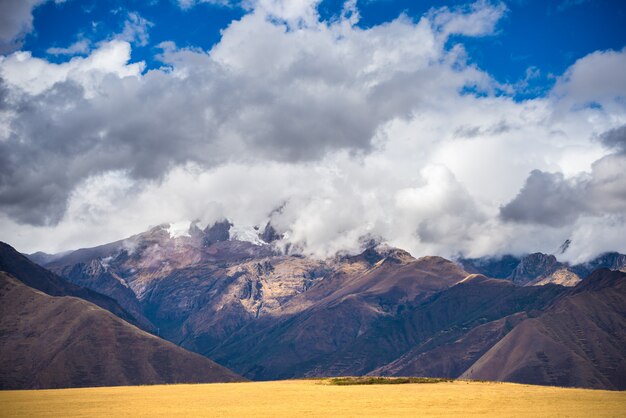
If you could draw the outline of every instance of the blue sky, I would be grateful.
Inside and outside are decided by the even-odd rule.
[[[452,37],[449,42],[462,42],[468,51],[470,60],[502,82],[514,83],[526,77],[529,68],[536,74],[531,83],[532,88],[525,92],[522,97],[542,94],[554,81],[554,75],[558,75],[580,58],[596,50],[620,49],[626,45],[626,2],[615,0],[517,0],[505,1],[508,11],[498,24],[497,33],[482,37]],[[175,0],[142,1],[138,0],[68,0],[62,3],[48,2],[34,9],[34,30],[26,37],[23,49],[32,51],[35,56],[46,58],[54,62],[68,60],[70,56],[54,56],[45,52],[52,47],[66,47],[80,40],[87,40],[93,45],[121,31],[129,12],[135,12],[153,24],[149,28],[149,42],[145,45],[133,45],[132,60],[145,60],[148,69],[162,65],[155,57],[161,51],[155,46],[164,41],[173,41],[180,47],[195,47],[208,50],[220,39],[220,31],[247,12],[239,5],[228,6],[205,3],[182,9]],[[357,3],[361,17],[358,26],[366,28],[393,20],[403,13],[417,20],[431,9],[446,6],[452,9],[466,6],[468,2],[458,1],[371,0],[362,0]],[[318,7],[321,20],[330,20],[337,17],[343,6],[343,0],[323,0]]]
[[[372,236],[417,255],[467,256],[556,251],[567,238],[573,242],[562,258],[579,263],[606,251],[626,252],[626,45],[623,2],[597,0],[431,2],[380,0],[171,0],[149,1],[91,0],[1,0],[0,5],[0,235],[21,251],[58,251],[112,242],[159,224],[197,221],[204,225],[226,218],[244,230],[271,222],[285,237],[281,245],[320,257],[358,250]]]

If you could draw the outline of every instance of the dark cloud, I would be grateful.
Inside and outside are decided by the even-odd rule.
[[[21,39],[26,34],[32,30],[32,24],[33,18],[32,13],[32,9],[46,0],[2,0],[0,3],[0,54],[6,53],[21,47]]]
[[[602,143],[608,147],[622,153],[626,153],[626,125],[622,125],[621,127],[615,128],[603,133],[599,137]]]
[[[504,220],[511,221],[543,224],[553,226],[561,226],[573,222],[583,209],[580,204],[576,187],[567,182],[561,173],[548,173],[538,170],[533,170],[527,179],[525,184],[515,199],[500,209],[500,215]]]
[[[226,217],[238,226],[264,225],[272,208],[283,207],[269,217],[277,231],[284,234],[286,242],[322,257],[362,247],[361,236],[377,236],[417,254],[450,254],[462,252],[478,256],[493,252],[538,250],[537,242],[556,247],[566,236],[585,244],[567,251],[573,257],[589,251],[620,250],[626,223],[612,221],[626,212],[626,182],[624,176],[623,130],[617,129],[597,137],[615,152],[595,162],[591,171],[572,176],[533,171],[518,197],[503,207],[498,220],[490,216],[532,168],[561,165],[576,173],[579,162],[601,150],[599,144],[590,142],[594,132],[624,115],[624,101],[619,99],[626,51],[597,53],[580,60],[557,83],[554,95],[518,102],[496,92],[502,87],[470,62],[460,45],[446,48],[451,33],[481,36],[492,32],[505,7],[482,1],[460,11],[445,9],[417,21],[404,17],[366,30],[347,21],[319,22],[314,12],[316,1],[263,0],[261,10],[253,9],[223,30],[221,39],[209,52],[161,43],[163,67],[145,72],[142,63],[130,63],[132,41],[142,43],[150,25],[135,18],[136,28],[90,45],[90,52],[57,65],[23,51],[0,58],[0,230],[31,250],[79,247],[110,241],[139,232],[151,224],[196,219],[210,224]],[[574,225],[558,234],[542,225]],[[597,101],[602,107],[592,110],[574,104]],[[467,85],[485,94],[463,95]]]
[[[348,21],[326,23],[318,21],[315,1],[293,3],[263,1],[222,32],[222,38],[209,53],[193,49],[178,49],[172,42],[161,43],[163,68],[144,73],[142,63],[130,64],[130,41],[146,44],[150,22],[131,12],[123,33],[100,45],[87,56],[56,65],[22,51],[6,57],[0,64],[1,90],[0,141],[3,163],[0,169],[0,210],[17,221],[37,225],[57,224],[62,218],[73,190],[93,176],[120,171],[132,181],[159,182],[173,169],[191,163],[204,169],[231,163],[287,162],[294,163],[318,161],[333,152],[346,151],[353,155],[370,152],[376,131],[393,119],[412,117],[414,109],[430,101],[440,103],[447,93],[454,95],[466,82],[473,85],[485,80],[485,75],[443,57],[447,33],[483,34],[491,30],[503,12],[503,5],[478,4],[467,10],[441,12],[454,28],[437,34],[426,20],[416,22],[403,18],[368,31],[353,28]],[[45,0],[10,1],[1,3],[18,27],[3,26],[4,39],[13,39],[32,27],[32,8]],[[282,17],[278,21],[267,16]]]
[[[454,133],[455,137],[471,139],[479,136],[498,135],[511,131],[513,129],[506,121],[502,120],[495,124],[486,127],[480,126],[475,126],[463,125],[456,129]]]
[[[13,54],[0,63],[0,76],[5,76],[1,91],[6,112],[0,122],[0,147],[6,161],[0,169],[0,209],[17,221],[38,225],[56,224],[62,218],[72,190],[91,177],[120,170],[133,181],[159,182],[174,168],[192,163],[204,169],[230,163],[286,162],[291,164],[318,161],[333,152],[346,151],[352,155],[370,152],[376,132],[390,120],[411,118],[415,108],[430,102],[440,103],[447,94],[455,96],[464,83],[477,84],[485,75],[441,59],[444,53],[443,42],[436,41],[429,23],[399,19],[367,33],[337,21],[330,27],[316,18],[306,24],[317,25],[311,29],[288,30],[287,23],[269,21],[265,12],[253,11],[224,30],[221,41],[209,52],[178,48],[172,43],[161,43],[163,68],[142,73],[142,63],[130,64],[130,35],[102,43],[86,57],[77,57],[58,66],[24,53]],[[491,22],[502,13],[485,4],[470,13],[472,23],[484,29],[483,20]],[[148,22],[135,17],[141,33],[147,32]],[[303,12],[314,10],[315,2],[302,2]]]
[[[626,214],[626,155],[622,153],[616,153],[604,157],[593,163],[591,172],[567,179],[560,173],[549,173],[537,170],[531,172],[519,194],[510,202],[500,208],[500,216],[503,220],[508,221],[546,225],[556,227],[564,226],[575,222],[580,216],[587,215],[600,216],[610,214]],[[609,136],[610,140],[619,140],[620,128],[611,132]]]
[[[186,76],[181,79],[165,72],[153,71],[140,78],[108,76],[96,87],[107,94],[90,95],[80,83],[72,81],[59,82],[37,94],[31,94],[2,82],[0,86],[1,105],[9,114],[9,137],[0,142],[0,147],[4,160],[0,172],[0,204],[5,212],[18,221],[38,225],[57,223],[62,218],[71,191],[88,177],[109,171],[122,170],[135,180],[159,180],[173,167],[192,162],[205,167],[212,167],[226,162],[267,160],[293,163],[317,160],[334,150],[369,151],[376,127],[400,111],[399,107],[372,100],[357,88],[346,94],[342,81],[320,72],[315,75],[316,81],[323,84],[324,95],[302,83],[302,75],[293,72],[289,78],[272,82],[252,76],[234,76],[217,65],[204,54],[197,54],[201,62],[185,68]]]
[[[107,96],[86,100],[82,86],[70,81],[58,83],[37,96],[15,91],[10,100],[14,114],[10,126],[10,137],[0,143],[0,153],[5,157],[0,172],[0,203],[8,213],[19,221],[34,224],[54,224],[62,217],[68,197],[76,185],[90,176],[113,170],[125,170],[135,179],[159,179],[174,165],[189,161],[214,162],[217,158],[211,147],[214,137],[211,126],[201,115],[208,105],[202,97],[202,89],[182,82],[174,86],[163,85],[158,79],[148,82],[146,87],[136,89],[134,95],[127,94],[128,83],[115,77],[106,82]]]

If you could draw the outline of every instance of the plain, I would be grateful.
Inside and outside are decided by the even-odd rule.
[[[48,390],[0,391],[0,410],[2,416],[114,416],[118,417],[131,416],[273,416],[430,416],[565,417],[622,417],[626,415],[626,392],[549,387],[502,383],[461,381],[425,384],[369,385],[342,386],[332,385],[323,380],[292,380],[286,381],[210,384],[192,384]]]

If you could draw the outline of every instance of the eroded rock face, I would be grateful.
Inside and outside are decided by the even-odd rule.
[[[144,328],[154,330],[154,326],[145,315],[142,307],[135,294],[126,281],[109,268],[106,260],[98,258],[57,269],[57,273],[72,283],[91,289],[101,294],[109,296],[118,302],[120,306],[135,317],[141,324],[145,325]]]
[[[227,241],[230,237],[230,229],[233,225],[229,221],[225,220],[224,221],[218,222],[211,226],[207,226],[207,227],[204,231],[203,242],[206,247],[216,242]]]
[[[550,283],[570,287],[576,286],[582,279],[576,274],[570,270],[566,268],[561,268],[546,276],[541,276],[536,279],[531,281],[526,284],[528,286],[538,286],[545,285]]]
[[[79,250],[61,257],[50,257],[51,261],[46,267],[66,277],[72,282],[98,291],[114,298],[130,312],[151,322],[161,335],[175,342],[199,351],[207,351],[226,336],[258,318],[269,315],[281,315],[285,305],[295,296],[307,290],[329,273],[333,267],[327,262],[299,256],[281,255],[270,243],[241,241],[230,237],[231,222],[223,221],[201,230],[191,223],[188,231],[178,230],[174,233],[170,225],[160,225],[146,232],[118,242],[95,248]],[[289,312],[300,309],[292,304]],[[267,226],[263,235],[269,233]]]
[[[262,234],[260,236],[261,239],[266,242],[269,243],[282,239],[282,235],[277,232],[270,222],[268,222],[265,227]]]
[[[555,256],[541,253],[533,253],[522,258],[520,262],[509,277],[510,280],[519,285],[524,285],[538,277],[550,275],[564,266],[558,262]]]

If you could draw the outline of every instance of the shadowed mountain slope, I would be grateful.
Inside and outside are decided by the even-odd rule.
[[[28,286],[4,272],[0,272],[0,389],[52,388],[195,382],[218,382],[242,380],[239,376],[203,357],[185,350],[137,328],[107,311],[79,298],[64,296],[51,296]]]
[[[91,302],[109,311],[123,319],[150,331],[154,329],[153,325],[139,312],[133,314],[123,309],[116,300],[93,290],[73,284],[36,264],[7,244],[0,242],[0,270],[8,273],[17,278],[28,286],[52,296],[74,296]]]
[[[572,265],[566,262],[559,262],[555,256],[550,254],[536,253],[529,254],[519,257],[508,255],[470,259],[461,258],[457,261],[464,269],[470,273],[482,274],[488,277],[507,279],[519,285],[531,286],[542,285],[550,283],[573,287],[592,272],[600,268],[607,268],[611,270],[626,271],[626,255],[615,252],[606,252],[584,263]],[[567,240],[561,248],[561,254],[566,251],[571,241]]]
[[[183,227],[167,224],[115,243],[58,255],[36,255],[50,268],[75,283],[106,294],[117,300],[127,311],[142,314],[159,329],[159,335],[185,348],[209,357],[251,379],[279,379],[312,376],[347,375],[409,375],[459,377],[522,326],[537,319],[559,302],[581,279],[569,264],[559,262],[554,256],[536,253],[519,258],[511,256],[460,261],[468,270],[440,257],[423,257],[416,259],[403,250],[373,243],[362,254],[337,256],[322,260],[290,253],[279,233],[268,226],[264,229],[236,227],[227,220],[200,230],[195,222]],[[625,260],[617,253],[602,256],[587,263],[584,268],[602,264],[618,266]],[[551,375],[537,372],[537,383],[551,384]],[[614,305],[601,305],[597,307],[610,317]],[[471,273],[488,270],[502,280]],[[571,384],[587,385],[588,381],[573,379]],[[598,383],[612,388],[610,379]],[[585,332],[588,324],[582,323]]]
[[[372,354],[377,352],[378,363],[365,372],[377,375],[405,375],[457,377],[465,370],[464,365],[472,363],[522,318],[544,307],[566,290],[559,286],[531,287],[518,287],[507,281],[472,275],[454,286],[437,293],[414,307],[408,307],[398,316],[384,320],[373,330],[360,338],[355,351]],[[435,363],[433,359],[446,353],[455,356],[448,359],[450,363]],[[352,354],[346,351],[346,358]]]
[[[304,311],[268,324],[259,323],[245,328],[208,354],[224,364],[253,379],[274,379],[300,376],[355,375],[365,374],[394,360],[413,348],[422,345],[431,349],[450,342],[450,338],[460,337],[473,327],[517,312],[542,308],[565,289],[558,286],[527,288],[518,287],[507,281],[482,278],[457,284],[467,275],[451,262],[437,257],[425,257],[418,259],[405,259],[402,263],[381,261],[359,277],[348,279],[352,289],[358,288],[360,292],[345,292],[347,284]],[[306,292],[297,298],[307,297]]]
[[[523,383],[617,389],[626,390],[626,273],[604,269],[599,269],[570,291],[541,315],[522,322],[488,351],[461,376],[465,378],[510,381]]]

